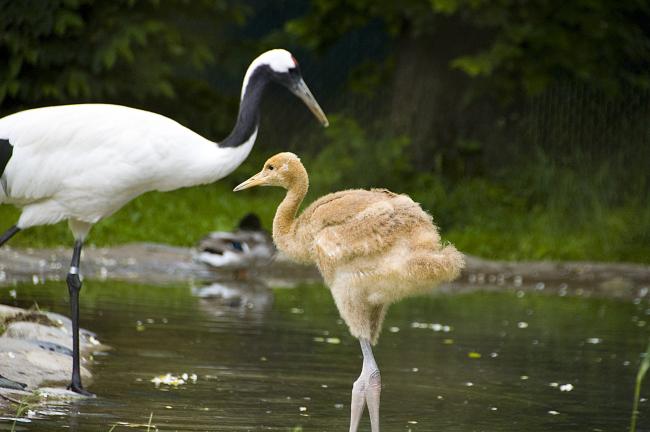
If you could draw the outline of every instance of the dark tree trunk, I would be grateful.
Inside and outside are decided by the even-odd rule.
[[[458,19],[444,18],[436,21],[434,30],[417,36],[407,29],[397,41],[394,77],[390,102],[389,123],[391,130],[398,134],[405,134],[411,137],[413,161],[418,170],[438,170],[446,168],[456,168],[443,166],[458,162],[458,152],[463,148],[462,141],[469,139],[473,135],[476,125],[469,121],[467,115],[469,110],[475,111],[475,106],[467,104],[470,80],[463,72],[451,68],[451,62],[454,58],[474,52],[481,46],[480,35],[477,31],[464,25]],[[475,118],[478,113],[474,112],[471,118]]]

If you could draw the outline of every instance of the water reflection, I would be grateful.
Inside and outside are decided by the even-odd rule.
[[[319,284],[291,289],[276,289],[264,296],[263,286],[242,287],[238,299],[232,298],[233,285],[191,288],[182,286],[158,287],[91,281],[84,286],[82,323],[115,349],[95,358],[95,379],[90,389],[100,396],[96,399],[35,406],[31,424],[17,424],[16,430],[71,430],[86,431],[131,430],[125,425],[146,425],[150,417],[159,430],[347,430],[350,389],[362,362],[357,344],[340,320],[327,289]],[[648,304],[607,300],[496,292],[415,298],[393,306],[375,353],[383,374],[382,421],[385,430],[423,431],[522,430],[622,430],[628,425],[635,372],[648,336],[648,327],[638,323],[647,319]],[[18,286],[15,300],[4,290],[0,295],[3,303],[30,306],[35,300],[41,308],[67,313],[67,292],[57,283],[34,286]],[[177,377],[194,374],[197,378],[176,386],[151,383],[152,378],[169,373]],[[648,402],[640,403],[639,430],[650,425]],[[10,421],[0,421],[0,430],[11,430]],[[363,419],[360,430],[370,430],[367,418]]]
[[[200,299],[200,303],[201,309],[209,314],[220,316],[234,314],[240,317],[257,318],[261,319],[263,313],[268,311],[272,308],[273,302],[273,292],[270,287],[260,280],[254,279],[248,279],[246,280],[227,280],[215,282],[204,286],[192,288],[192,293]]]

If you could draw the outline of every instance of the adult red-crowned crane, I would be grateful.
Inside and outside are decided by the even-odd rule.
[[[0,119],[0,203],[10,203],[23,209],[18,222],[0,236],[0,247],[20,230],[39,225],[53,224],[66,219],[75,241],[71,264],[67,278],[73,327],[73,363],[70,389],[78,393],[90,395],[82,386],[80,375],[79,340],[79,293],[82,285],[79,276],[80,255],[84,241],[92,225],[115,212],[132,199],[148,191],[165,191],[213,182],[226,176],[242,163],[249,154],[257,136],[262,96],[267,85],[273,82],[283,85],[302,100],[324,126],[328,125],[327,118],[303,80],[296,60],[287,50],[275,49],[262,54],[251,63],[244,77],[237,121],[230,135],[219,143],[211,142],[167,117],[146,111],[116,105],[100,104],[86,104],[46,107],[19,112]]]

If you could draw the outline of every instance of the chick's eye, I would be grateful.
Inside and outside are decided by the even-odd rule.
[[[272,165],[268,165],[267,168],[269,170],[274,170],[274,166]]]

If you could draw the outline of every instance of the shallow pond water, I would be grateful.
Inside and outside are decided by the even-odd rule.
[[[87,281],[81,295],[82,326],[96,332],[113,350],[95,357],[94,382],[88,387],[98,398],[36,407],[30,423],[18,423],[16,430],[38,430],[111,431],[146,430],[149,419],[161,431],[223,431],[227,430],[340,431],[348,429],[350,389],[360,371],[361,357],[357,341],[350,336],[338,316],[328,291],[320,284],[268,291],[257,286],[243,303],[233,299],[225,303],[200,297],[201,288],[185,286],[153,286]],[[648,337],[648,305],[627,302],[518,293],[512,292],[430,296],[412,299],[391,307],[375,354],[381,370],[383,383],[381,414],[383,431],[619,431],[628,428],[636,371]],[[37,302],[40,308],[67,314],[67,290],[61,282],[17,286],[15,300],[6,288],[0,291],[0,302],[28,307]],[[169,373],[178,377],[187,372],[188,382],[177,387],[151,383],[152,378]],[[650,428],[650,402],[641,402],[639,430]],[[366,415],[359,430],[370,430]],[[0,430],[10,430],[11,422],[0,423]]]

